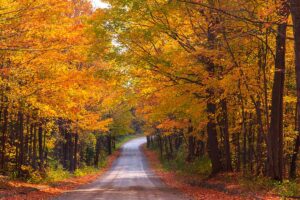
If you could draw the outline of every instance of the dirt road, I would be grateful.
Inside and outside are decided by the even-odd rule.
[[[160,179],[152,173],[148,166],[146,159],[139,148],[142,144],[146,142],[146,138],[138,138],[128,142],[123,146],[121,155],[115,162],[110,170],[100,177],[99,179],[92,183],[81,187],[75,190],[70,191],[57,198],[57,200],[128,200],[187,200],[184,196],[177,191],[168,187],[160,181]]]

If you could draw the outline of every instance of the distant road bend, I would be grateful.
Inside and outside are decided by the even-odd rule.
[[[137,138],[139,139],[134,139],[126,143],[122,148],[122,152],[119,158],[114,163],[111,169],[94,182],[65,193],[56,200],[186,200],[187,198],[177,191],[168,187],[156,176],[153,173],[149,168],[146,159],[141,151],[139,147],[146,142],[146,138]]]

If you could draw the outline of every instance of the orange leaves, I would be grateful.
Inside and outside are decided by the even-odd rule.
[[[0,49],[7,49],[1,53],[1,60],[6,61],[1,69],[1,88],[6,88],[5,95],[10,106],[14,104],[20,106],[14,109],[25,109],[29,116],[34,115],[39,118],[45,118],[50,119],[61,118],[79,123],[78,127],[82,130],[98,130],[107,131],[112,119],[107,119],[103,116],[107,110],[102,109],[102,104],[104,100],[110,98],[109,93],[110,86],[109,82],[100,77],[96,76],[97,71],[102,68],[103,62],[92,62],[89,57],[89,51],[93,40],[92,36],[86,31],[89,27],[87,20],[92,13],[92,7],[90,2],[85,0],[76,0],[72,1],[58,0],[38,0],[34,1],[22,0],[17,0],[10,3],[1,2],[0,20],[6,22],[0,24],[0,27],[3,31],[0,36]],[[9,13],[4,15],[5,12]]]
[[[172,133],[173,129],[183,129],[187,127],[188,127],[189,124],[187,120],[178,121],[169,119],[165,119],[167,120],[164,120],[161,124],[157,126],[157,128],[169,131],[171,131]]]
[[[82,115],[78,121],[76,123],[81,130],[92,131],[96,131],[107,132],[109,128],[109,126],[112,122],[112,119],[110,118],[103,120],[99,119],[99,115],[96,113],[87,113],[86,115]],[[76,125],[73,126],[76,128]]]

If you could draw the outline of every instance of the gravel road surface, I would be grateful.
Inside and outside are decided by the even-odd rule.
[[[114,163],[111,169],[101,176],[94,182],[80,187],[75,190],[70,191],[57,198],[57,200],[187,200],[184,196],[176,190],[168,187],[149,169],[146,159],[139,147],[146,142],[146,138],[137,138],[128,142],[123,145],[121,155]]]

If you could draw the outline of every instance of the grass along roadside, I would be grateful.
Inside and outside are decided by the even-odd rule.
[[[106,157],[100,165],[100,168],[88,167],[84,167],[77,170],[73,173],[68,172],[60,167],[55,170],[49,169],[48,168],[47,177],[41,180],[27,180],[29,181],[11,180],[6,177],[0,177],[0,199],[11,200],[18,200],[25,199],[23,200],[49,199],[59,195],[67,190],[71,190],[79,186],[92,182],[105,172],[110,168],[113,162],[120,154],[120,148],[123,144],[132,139],[139,137],[139,135],[128,135],[118,138],[116,144],[116,148],[112,155]]]
[[[132,135],[127,135],[122,137],[118,139],[116,146],[116,149],[120,149],[122,146],[124,144],[130,140],[141,137],[144,137],[144,135],[139,134],[136,134]]]
[[[181,191],[188,196],[196,200],[213,200],[217,199],[228,200],[250,200],[255,199],[268,200],[283,199],[278,194],[279,192],[288,194],[290,189],[287,183],[280,185],[273,184],[273,185],[265,180],[252,180],[240,177],[237,173],[221,174],[213,178],[207,178],[209,174],[204,175],[209,172],[208,168],[200,169],[198,175],[195,171],[197,167],[195,166],[191,169],[186,169],[186,164],[182,165],[183,161],[177,160],[175,164],[165,160],[161,160],[158,152],[154,149],[147,149],[144,145],[142,148],[149,162],[150,166],[157,175],[168,185]],[[197,161],[202,164],[203,161]],[[248,180],[248,182],[243,181]]]

